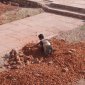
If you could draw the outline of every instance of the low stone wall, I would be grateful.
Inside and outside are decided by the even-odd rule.
[[[18,5],[21,6],[28,7],[37,8],[41,8],[42,6],[36,2],[25,0],[11,0],[12,2],[20,4]]]
[[[27,2],[27,0],[10,0],[13,2],[17,3],[21,5],[25,5]]]

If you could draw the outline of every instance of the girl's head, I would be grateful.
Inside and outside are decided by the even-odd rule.
[[[44,35],[43,34],[39,34],[38,36],[40,40],[44,39]]]
[[[10,56],[16,56],[17,54],[16,50],[14,49],[13,48],[10,52]]]

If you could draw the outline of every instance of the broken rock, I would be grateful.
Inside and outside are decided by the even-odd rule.
[[[69,69],[66,67],[62,69],[62,72],[68,72]]]

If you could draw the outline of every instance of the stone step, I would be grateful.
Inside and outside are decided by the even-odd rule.
[[[30,2],[33,2],[37,4],[44,9],[44,11],[49,12],[49,13],[55,13],[55,14],[64,15],[64,16],[73,17],[73,18],[78,18],[79,19],[85,20],[85,9],[84,8],[79,8],[80,7],[68,6],[68,5],[57,4],[52,2],[48,2],[48,3],[47,2],[37,1],[36,0],[31,0]],[[29,1],[28,2],[29,2]]]
[[[66,5],[53,3],[49,3],[51,4],[46,4],[50,7],[60,9],[71,11],[80,13],[84,13],[85,15],[85,8],[81,8],[79,7]]]
[[[65,10],[58,8],[57,9],[55,8],[49,7],[45,5],[44,4],[43,8],[46,12],[53,13],[65,16],[76,18],[80,19],[85,20],[85,14],[84,13],[80,13],[68,10],[63,9]]]

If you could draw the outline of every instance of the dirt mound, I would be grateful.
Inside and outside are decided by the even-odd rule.
[[[33,61],[30,63],[26,65],[22,68],[18,69],[11,69],[5,72],[0,73],[0,85],[73,85],[73,83],[75,83],[78,79],[83,78],[85,79],[85,43],[80,42],[78,43],[74,43],[76,44],[70,43],[70,44],[67,42],[63,40],[59,40],[53,39],[51,41],[54,51],[55,50],[52,54],[47,57],[43,55],[43,53],[38,49],[40,48],[36,48],[32,47],[34,48],[30,48],[36,44],[29,44],[25,46],[22,50],[25,56],[31,56],[33,57]],[[34,62],[35,61],[37,62]]]

